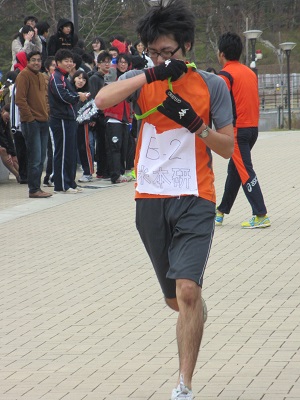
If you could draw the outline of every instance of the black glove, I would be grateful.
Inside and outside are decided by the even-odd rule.
[[[175,59],[170,59],[157,66],[150,68],[144,70],[145,76],[146,74],[147,84],[157,80],[161,80],[162,81],[171,77],[171,81],[176,81],[182,74],[187,72],[187,67],[184,61]]]
[[[167,117],[186,128],[193,133],[195,132],[202,126],[203,122],[202,118],[199,117],[188,102],[183,99],[177,94],[174,94],[172,91],[168,90],[166,92],[167,96],[166,100],[157,108],[157,112],[158,111]]]

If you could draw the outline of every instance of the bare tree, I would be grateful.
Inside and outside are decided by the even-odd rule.
[[[123,6],[116,4],[120,2],[109,0],[81,0],[79,6],[78,14],[79,26],[79,32],[86,42],[92,39],[95,34],[106,35],[110,31],[112,27],[118,24],[117,22],[124,10]]]
[[[34,15],[37,15],[40,20],[44,19],[47,20],[50,25],[52,30],[55,31],[58,19],[62,17],[70,18],[71,13],[70,4],[70,0],[30,0],[31,9],[35,9]]]
[[[115,23],[120,16],[123,10],[122,7],[119,7],[116,0],[80,0],[78,3],[77,9],[79,28],[79,34],[83,39],[88,41],[96,33],[101,35],[106,33],[109,28]],[[30,0],[36,10],[36,14],[46,18],[50,24],[53,30],[55,30],[59,18],[63,17],[71,19],[72,9],[70,0]]]

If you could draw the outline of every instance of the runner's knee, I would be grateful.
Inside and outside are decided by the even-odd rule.
[[[181,301],[187,305],[193,305],[201,295],[201,287],[197,285],[195,281],[184,279],[180,279],[176,281],[176,296],[178,300],[179,304]]]

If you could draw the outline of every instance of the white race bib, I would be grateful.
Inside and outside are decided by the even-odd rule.
[[[175,196],[188,195],[194,195],[198,196],[196,169],[195,141],[195,136],[185,128],[174,129],[164,132],[161,134],[157,134],[155,126],[145,122],[143,129],[142,136],[142,142],[137,169],[137,185],[136,190],[140,193]]]

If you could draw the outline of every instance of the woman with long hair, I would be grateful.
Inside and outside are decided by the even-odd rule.
[[[105,50],[106,48],[106,46],[104,40],[99,36],[97,36],[93,38],[92,43],[92,49],[93,49],[91,53],[94,58],[95,62],[95,65],[97,65],[97,58],[101,51]]]
[[[41,40],[38,35],[35,34],[35,30],[29,25],[25,25],[14,37],[12,43],[12,65],[11,70],[13,70],[16,62],[16,57],[17,53],[24,51],[27,55],[28,54],[33,51],[37,51],[42,52],[42,45]]]
[[[152,67],[154,66],[153,62],[150,57],[148,57],[146,53],[144,44],[139,40],[135,42],[133,46],[136,50],[137,54],[142,58],[143,58],[144,62],[146,68]]]
[[[77,144],[80,161],[83,169],[83,174],[79,181],[80,182],[88,182],[92,181],[92,175],[94,172],[94,137],[90,127],[96,124],[88,119],[83,122],[78,124],[77,137]],[[89,92],[89,78],[86,72],[81,70],[77,70],[72,78],[72,82],[77,92]],[[79,102],[78,107],[79,111],[89,100],[88,98],[85,102]]]

